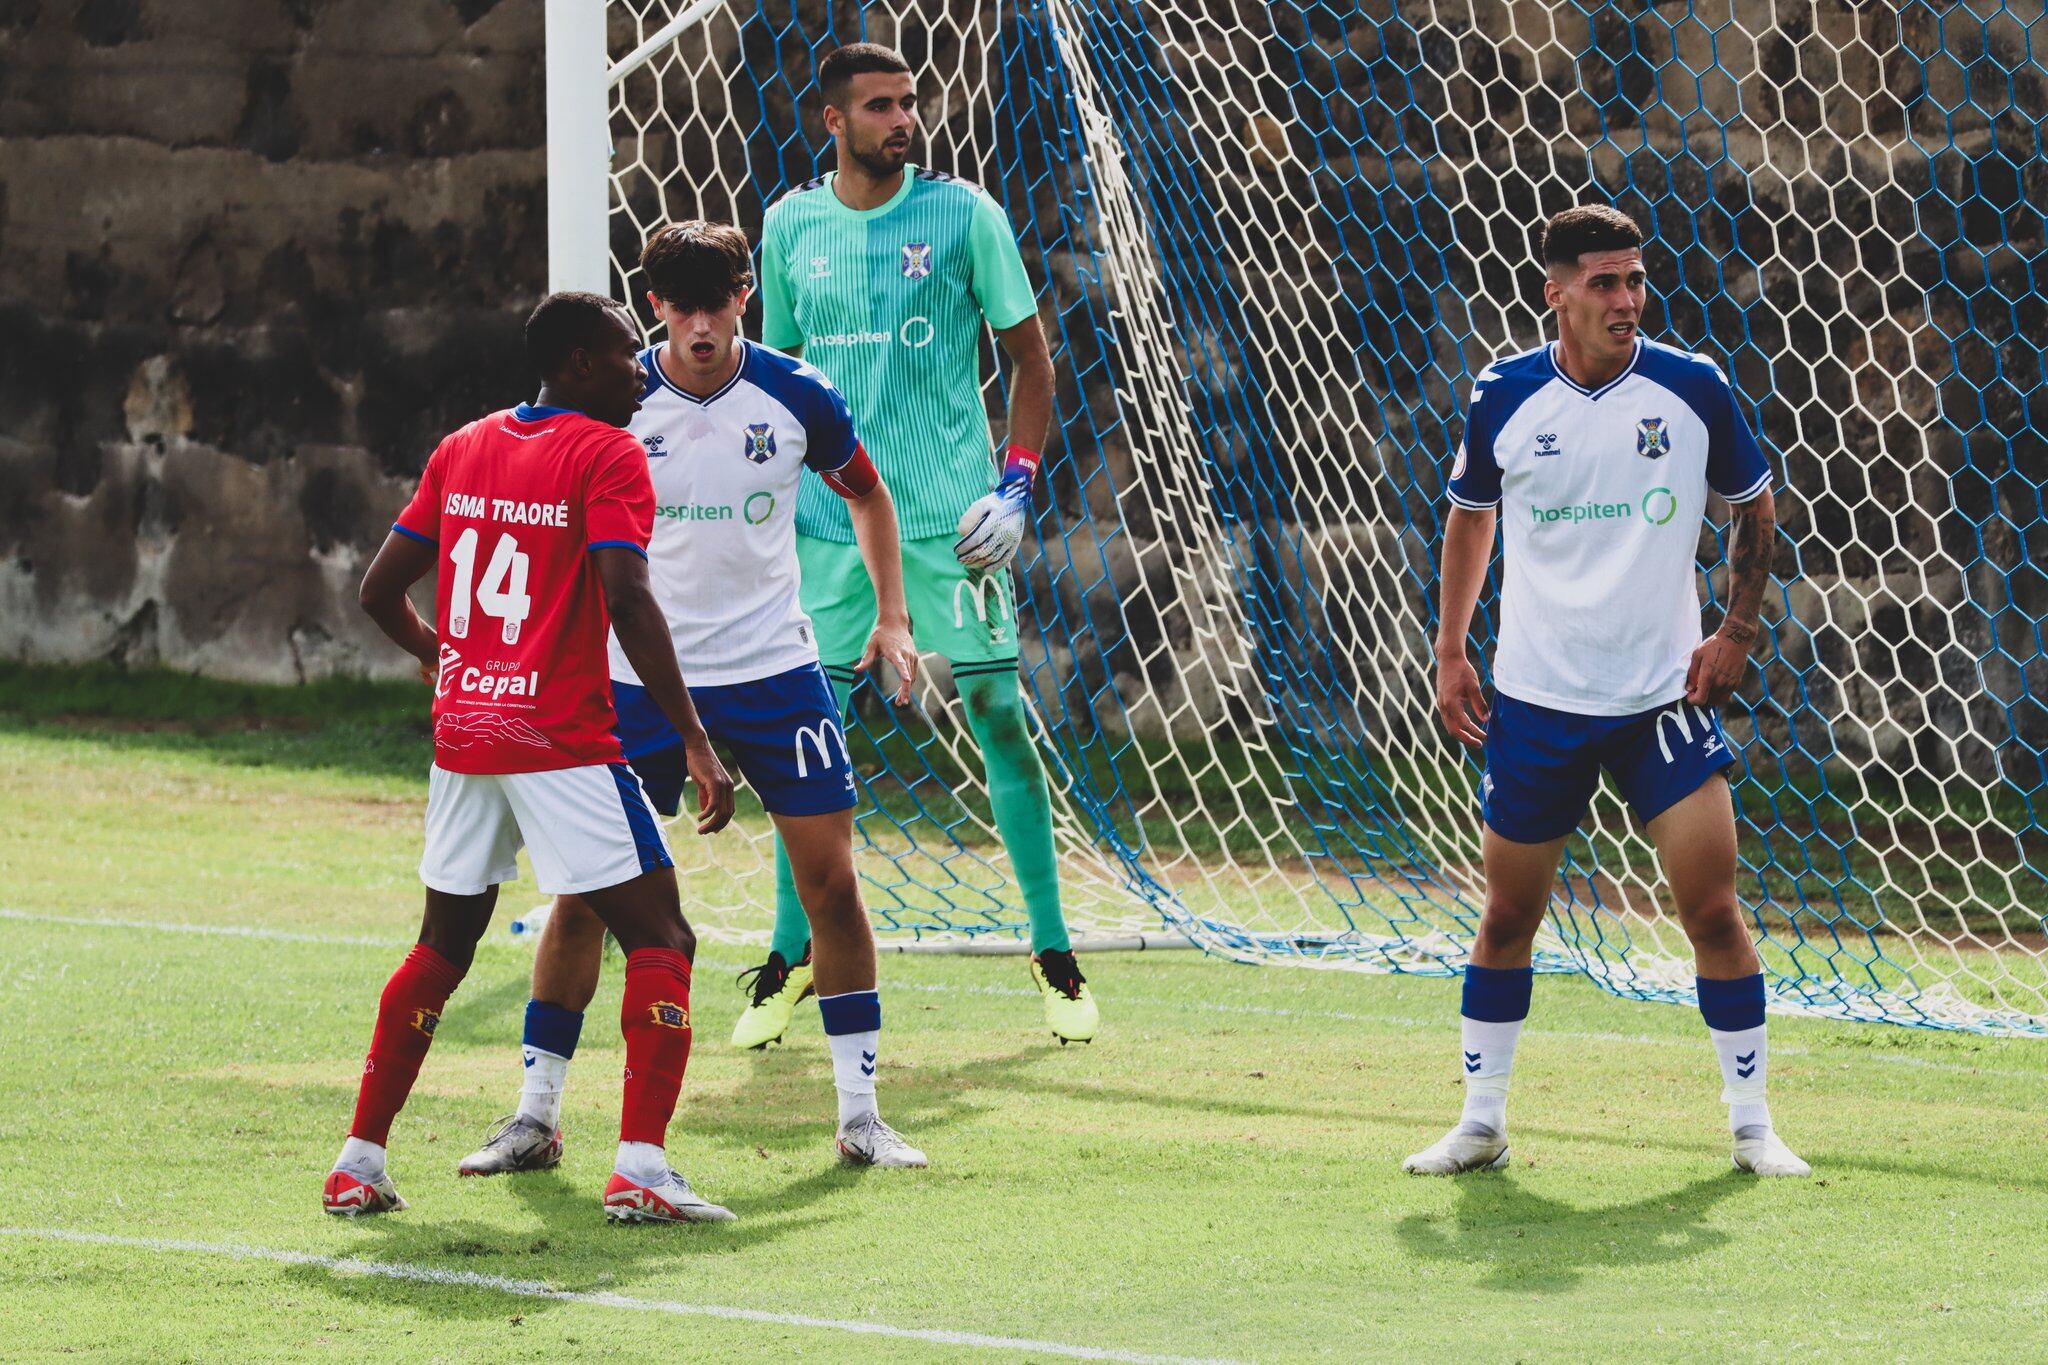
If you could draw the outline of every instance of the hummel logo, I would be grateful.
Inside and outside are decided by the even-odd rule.
[[[1536,437],[1538,448],[1534,453],[1536,457],[1548,457],[1558,454],[1557,444],[1558,436],[1554,433],[1539,433]]]
[[[526,1068],[531,1068],[534,1064],[536,1059],[533,1055],[524,1056],[523,1063]]]
[[[1477,1073],[1482,1065],[1482,1054],[1478,1052],[1464,1052],[1465,1068],[1468,1073]]]
[[[1736,1056],[1737,1068],[1736,1073],[1738,1077],[1746,1079],[1754,1073],[1757,1054],[1754,1050],[1749,1054]]]
[[[875,1065],[876,1053],[863,1051],[861,1055],[862,1059],[861,1073],[866,1076],[873,1076],[876,1070]]]

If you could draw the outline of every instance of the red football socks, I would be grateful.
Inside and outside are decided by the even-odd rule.
[[[404,1104],[414,1084],[446,1002],[463,977],[465,971],[425,944],[416,944],[390,978],[382,994],[350,1135],[381,1146],[387,1145],[391,1123]]]
[[[621,1141],[665,1145],[666,1129],[675,1108],[689,1056],[692,1035],[689,1014],[690,960],[679,950],[648,947],[629,953],[625,974],[621,1024],[626,1053]]]

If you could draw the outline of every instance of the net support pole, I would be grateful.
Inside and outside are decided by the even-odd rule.
[[[583,290],[604,294],[610,291],[608,220],[610,155],[605,0],[546,0],[545,20],[548,216],[548,286],[550,291]]]

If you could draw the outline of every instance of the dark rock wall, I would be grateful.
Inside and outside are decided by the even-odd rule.
[[[378,637],[353,602],[360,573],[439,435],[480,412],[531,393],[518,331],[545,278],[544,94],[540,0],[207,0],[18,0],[0,8],[0,655],[165,663],[238,678],[287,680],[332,671],[403,672],[407,662]]]
[[[1588,195],[1612,197],[1655,225],[1663,327],[1726,358],[1786,479],[1775,650],[1746,697],[1771,746],[2002,775],[2024,792],[2048,790],[2048,663],[2040,646],[2048,448],[2043,442],[2048,77],[2034,48],[2041,4],[1740,0],[1266,5],[1240,0],[1168,7],[1099,0],[1083,7],[1086,47],[1160,246],[1209,485],[1245,559],[1215,591],[1259,604],[1255,646],[1326,715],[1333,697],[1406,710],[1429,614],[1437,512],[1467,377],[1497,350],[1537,338],[1526,255],[1541,214]],[[404,667],[353,608],[354,583],[434,440],[450,426],[529,391],[517,325],[546,278],[541,0],[0,0],[0,653],[160,661],[256,679]],[[1152,503],[1118,498],[1159,415],[1120,397],[1094,201],[1078,176],[1081,111],[1052,97],[988,110],[982,89],[1055,93],[1062,62],[1044,6],[939,0],[916,7],[766,0],[725,14],[627,83],[633,101],[681,112],[681,136],[614,121],[629,212],[613,219],[617,252],[660,216],[715,212],[757,227],[763,191],[807,177],[829,156],[805,90],[820,47],[863,34],[901,43],[918,66],[934,162],[977,174],[1012,208],[1061,350],[1063,426],[1030,573],[1035,653],[1092,714],[1103,695],[1165,695],[1174,725],[1210,723],[1219,703],[1181,680],[1200,645],[1187,577]],[[667,17],[662,0],[611,8],[614,53]]]

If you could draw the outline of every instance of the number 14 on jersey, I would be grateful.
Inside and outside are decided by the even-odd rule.
[[[448,610],[448,634],[457,639],[468,638],[472,608],[502,621],[502,640],[507,645],[517,643],[522,624],[531,611],[531,599],[527,593],[529,556],[518,549],[515,535],[504,532],[496,542],[480,582],[474,576],[480,533],[472,526],[461,533],[448,553],[455,572]]]

